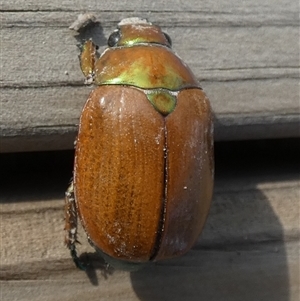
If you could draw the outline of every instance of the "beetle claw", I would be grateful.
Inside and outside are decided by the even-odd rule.
[[[77,253],[75,246],[73,244],[70,249],[70,253],[74,263],[75,263],[76,267],[80,269],[81,270],[86,271],[89,265],[90,264],[81,261],[78,256]]]

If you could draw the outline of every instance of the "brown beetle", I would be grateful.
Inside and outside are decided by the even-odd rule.
[[[121,21],[117,30],[113,32],[108,41],[109,47],[99,59],[95,59],[96,48],[92,41],[85,42],[81,56],[81,68],[88,81],[98,85],[90,95],[81,114],[75,154],[74,179],[66,193],[66,243],[77,266],[84,268],[77,256],[75,247],[77,231],[77,212],[91,244],[110,264],[124,268],[182,255],[192,247],[201,232],[207,217],[212,197],[214,168],[213,155],[213,136],[212,115],[209,101],[189,68],[171,51],[171,39],[157,27],[144,20],[134,18]]]

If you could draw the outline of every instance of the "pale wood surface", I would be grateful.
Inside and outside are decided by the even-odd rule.
[[[93,37],[96,43],[100,45],[100,52],[104,49],[107,38],[120,19],[131,16],[145,17],[161,26],[173,38],[173,48],[190,66],[199,79],[204,89],[210,98],[216,114],[216,140],[257,139],[265,138],[294,137],[299,135],[299,2],[294,0],[212,1],[88,1],[81,0],[71,1],[20,0],[2,2],[0,15],[1,19],[0,104],[0,152],[39,150],[71,149],[76,133],[79,114],[91,88],[83,87],[83,79],[78,62],[78,50],[76,45],[82,38]],[[100,23],[76,39],[68,27],[76,19],[78,14],[87,11],[95,14]]]
[[[216,183],[213,203],[205,229],[194,248],[183,257],[159,263],[131,273],[109,269],[108,271],[103,270],[103,263],[87,243],[84,233],[80,231],[79,240],[83,244],[77,247],[82,252],[87,252],[93,267],[86,273],[76,269],[63,243],[63,193],[66,188],[71,171],[74,152],[58,152],[17,154],[5,154],[0,157],[1,169],[4,175],[0,181],[1,223],[1,244],[0,289],[2,300],[37,300],[41,301],[50,300],[90,300],[151,301],[156,300],[251,301],[255,300],[268,301],[299,301],[300,274],[299,257],[300,214],[299,201],[299,161],[300,145],[299,141],[284,141],[278,142],[274,141],[245,143],[216,144]]]

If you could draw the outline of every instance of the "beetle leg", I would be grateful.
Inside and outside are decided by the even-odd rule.
[[[82,270],[86,270],[86,265],[80,261],[80,260],[77,254],[76,247],[76,243],[79,243],[77,239],[77,212],[75,202],[73,181],[72,181],[69,186],[65,193],[65,228],[66,232],[65,239],[65,243],[69,250],[70,250],[71,256],[75,264],[78,268]]]
[[[97,59],[97,47],[93,42],[91,39],[84,43],[81,54],[80,55],[80,61],[81,69],[86,78],[85,83],[85,84],[89,85],[93,83],[94,81],[95,71],[94,71],[96,59]]]

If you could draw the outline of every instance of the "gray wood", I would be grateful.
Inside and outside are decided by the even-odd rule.
[[[294,137],[299,136],[299,4],[293,0],[217,1],[142,1],[99,1],[87,2],[83,0],[70,1],[19,0],[15,1],[3,1],[0,16],[1,25],[0,96],[0,152],[64,149],[72,148],[76,132],[79,115],[90,89],[83,86],[83,79],[78,62],[77,40],[68,28],[80,12],[92,12],[101,23],[98,27],[85,32],[84,38],[92,36],[100,47],[100,52],[104,49],[108,35],[113,30],[120,19],[130,16],[145,17],[161,26],[172,37],[174,49],[190,66],[197,76],[211,100],[216,116],[216,140],[258,139],[269,138]]]
[[[82,244],[78,248],[80,252],[87,252],[95,270],[91,269],[86,273],[76,269],[63,243],[63,195],[61,185],[54,184],[58,175],[32,174],[17,185],[13,181],[8,188],[3,186],[1,198],[1,251],[0,279],[2,300],[42,300],[118,300],[122,301],[147,300],[181,300],[238,301],[242,300],[281,301],[299,301],[299,236],[300,232],[299,189],[300,181],[297,173],[288,171],[284,173],[256,172],[251,174],[246,169],[244,173],[226,175],[221,172],[217,178],[213,205],[203,233],[193,249],[182,257],[158,263],[136,272],[127,272],[110,269],[103,269],[103,263],[88,244],[81,228],[78,238]],[[47,175],[47,183],[42,179]],[[41,185],[40,181],[47,184]]]
[[[128,301],[149,300],[185,300],[196,301],[200,300],[211,301],[238,301],[242,300],[249,301],[255,300],[264,301],[299,301],[299,263],[297,259],[299,252],[299,246],[291,241],[283,247],[279,242],[270,246],[258,248],[254,250],[211,250],[191,251],[185,258],[178,262],[170,262],[153,266],[137,272],[132,273],[117,271],[105,277],[99,270],[89,275],[74,269],[66,258],[58,261],[44,261],[6,267],[6,272],[10,273],[11,281],[1,281],[2,298],[7,301],[18,300],[26,301],[39,300],[43,301],[100,300]],[[290,258],[287,266],[286,257]]]

